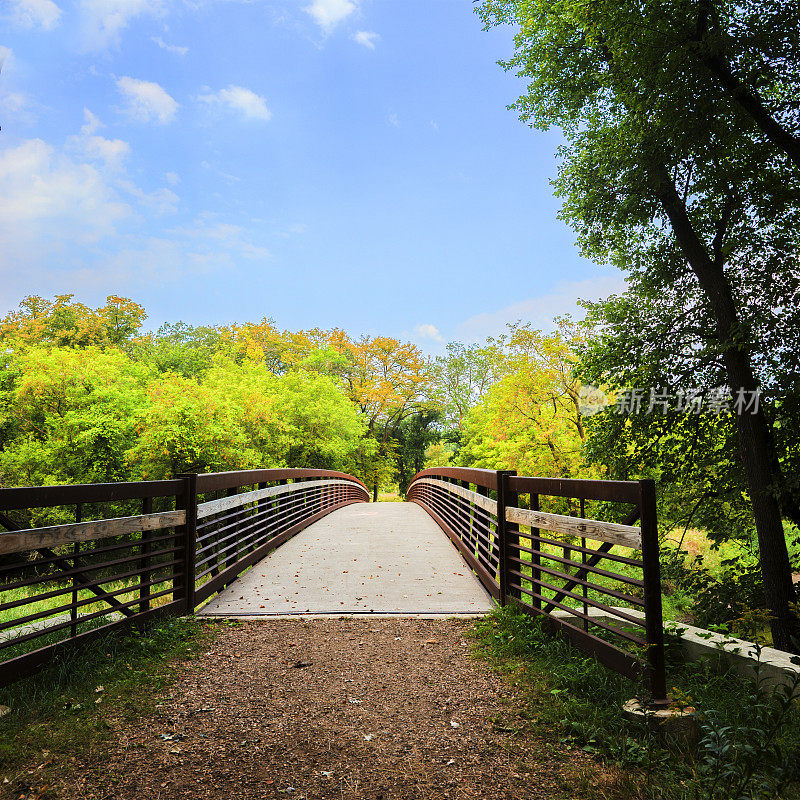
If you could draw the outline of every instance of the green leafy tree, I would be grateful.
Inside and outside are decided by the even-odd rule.
[[[468,345],[458,342],[449,342],[446,347],[446,354],[435,358],[430,365],[432,388],[430,399],[433,404],[442,409],[444,426],[458,435],[462,431],[465,418],[469,410],[480,402],[495,379],[499,355],[498,350],[491,340],[483,345]]]
[[[469,411],[465,418],[463,444],[457,458],[461,464],[493,469],[504,468],[515,469],[521,474],[552,477],[575,477],[584,473],[582,451],[585,434],[579,399],[580,385],[572,375],[575,359],[573,351],[577,339],[565,319],[554,333],[544,334],[521,322],[510,326],[508,333],[497,339],[499,380],[489,388],[483,400]]]
[[[109,296],[104,306],[94,309],[73,300],[74,294],[56,296],[52,301],[36,296],[28,296],[21,301],[17,310],[9,313],[0,322],[0,340],[12,341],[27,344],[49,344],[61,347],[118,346],[128,343],[136,337],[146,316],[145,309],[128,298]]]
[[[413,476],[424,468],[426,464],[426,453],[429,447],[439,441],[440,436],[435,427],[440,415],[436,409],[424,409],[402,420],[395,432],[395,439],[396,445],[394,452],[396,474],[400,493],[404,494]]]
[[[670,2],[645,4],[615,0],[484,0],[479,9],[486,26],[509,23],[517,28],[514,56],[503,65],[527,81],[527,90],[515,105],[523,120],[543,130],[557,124],[566,136],[556,190],[564,200],[563,217],[575,226],[584,255],[615,264],[629,273],[630,289],[621,304],[634,311],[626,338],[620,338],[619,305],[611,312],[612,324],[599,332],[608,357],[595,356],[595,377],[615,387],[634,377],[639,386],[722,391],[729,399],[762,390],[765,398],[757,412],[732,415],[744,481],[758,538],[766,601],[773,615],[772,630],[776,647],[798,648],[797,624],[789,608],[795,596],[781,515],[798,518],[797,485],[781,452],[797,452],[797,387],[800,322],[797,239],[800,205],[800,7],[781,0]]]
[[[211,368],[214,355],[222,350],[222,336],[216,328],[205,326],[194,327],[182,322],[166,323],[159,327],[156,333],[149,333],[137,338],[132,353],[134,359],[152,364],[160,373],[172,372],[188,377],[198,377]]]
[[[127,480],[130,474],[124,455],[136,439],[136,419],[147,404],[146,384],[153,375],[146,366],[133,363],[123,352],[87,347],[82,349],[30,347],[9,355],[3,388],[3,440],[0,452],[0,481],[5,485],[36,485]]]

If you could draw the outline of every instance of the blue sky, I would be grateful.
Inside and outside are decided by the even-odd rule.
[[[479,340],[519,317],[544,326],[553,315],[573,309],[575,297],[599,297],[621,288],[619,274],[579,258],[572,232],[556,219],[558,204],[551,191],[558,134],[533,132],[506,109],[524,87],[495,64],[511,52],[511,31],[483,32],[468,0],[3,0],[0,32],[0,274],[0,310],[12,309],[25,294],[73,293],[86,303],[102,303],[109,293],[129,296],[146,306],[152,327],[166,320],[210,324],[272,317],[285,328],[331,327],[410,338],[433,351],[446,339]]]

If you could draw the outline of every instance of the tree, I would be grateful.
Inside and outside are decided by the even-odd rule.
[[[386,475],[388,466],[392,463],[391,452],[395,446],[393,441],[400,424],[424,405],[430,379],[426,369],[426,363],[419,348],[410,343],[402,343],[394,338],[364,336],[354,341],[342,337],[333,345],[348,356],[348,366],[343,379],[346,393],[364,417],[368,434],[378,445],[374,452],[375,466],[369,470],[372,476],[373,498],[376,501],[381,477]]]
[[[446,355],[437,356],[430,365],[432,384],[431,401],[443,410],[445,425],[452,430],[461,432],[467,412],[483,398],[495,377],[498,355],[497,349],[491,340],[484,345],[466,345],[459,342],[451,342],[447,344]]]
[[[116,296],[108,296],[106,305],[94,310],[82,303],[73,301],[74,294],[58,295],[52,301],[36,296],[28,296],[21,301],[17,311],[10,312],[0,323],[0,338],[26,344],[49,344],[61,347],[118,346],[131,341],[137,335],[146,316],[144,308],[129,299]]]
[[[777,648],[798,648],[798,625],[789,608],[795,597],[781,515],[799,519],[797,483],[788,479],[777,442],[790,436],[796,449],[800,329],[797,235],[800,212],[800,8],[780,0],[635,3],[623,0],[484,0],[479,10],[486,25],[516,24],[515,55],[503,65],[528,81],[527,92],[514,104],[524,121],[543,129],[557,124],[565,134],[556,192],[564,198],[563,217],[574,225],[584,254],[628,270],[630,289],[610,312],[613,323],[599,333],[608,358],[596,357],[597,375],[622,387],[622,379],[634,376],[646,386],[676,391],[722,391],[728,399],[764,391],[759,409],[733,415],[743,476],[757,533],[766,600],[773,614],[772,633]],[[636,343],[620,362],[619,305],[635,310],[628,338]]]
[[[7,485],[37,485],[128,480],[131,476],[124,455],[136,438],[136,419],[147,404],[145,385],[154,375],[146,366],[133,363],[125,354],[115,349],[30,347],[7,354],[2,390],[3,436],[0,446],[0,483]]]
[[[364,430],[363,421],[331,378],[310,373],[293,372],[277,376],[265,370],[261,364],[247,361],[240,365],[223,356],[217,356],[201,382],[171,374],[160,376],[148,386],[149,404],[137,420],[138,442],[127,454],[128,460],[148,477],[162,477],[184,471],[210,471],[283,466],[346,469],[356,460]]]
[[[580,384],[572,375],[575,361],[574,348],[579,340],[568,321],[562,319],[558,329],[551,334],[544,334],[523,323],[508,325],[510,331],[497,339],[499,380],[489,388],[483,400],[471,409],[465,417],[462,449],[457,456],[462,464],[496,469],[501,467],[515,469],[522,474],[552,477],[575,477],[586,474],[583,464],[582,447],[586,435],[580,406]]]
[[[423,409],[402,420],[395,431],[396,447],[394,452],[395,462],[395,468],[400,493],[404,495],[409,484],[414,475],[426,466],[426,454],[429,447],[434,444],[439,442],[440,436],[434,427],[440,415],[436,409]]]
[[[194,327],[182,322],[162,324],[155,333],[147,333],[138,337],[130,351],[134,359],[150,364],[161,373],[172,372],[187,377],[198,377],[207,371],[212,365],[214,355],[222,349],[221,335],[216,328],[205,326]]]
[[[258,323],[246,323],[220,327],[219,331],[223,351],[238,362],[246,359],[260,363],[273,373],[282,374],[297,366],[301,362],[317,347],[317,343],[302,331],[297,333],[279,330],[273,319],[264,318]]]

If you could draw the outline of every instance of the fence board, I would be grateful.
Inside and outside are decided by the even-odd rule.
[[[633,549],[641,549],[641,528],[634,526],[530,510],[513,507],[506,507],[506,517],[508,521],[563,534],[575,536],[627,547]]]
[[[183,524],[185,520],[185,511],[170,511],[130,517],[125,517],[29,529],[0,534],[0,554],[10,554],[54,547],[75,542],[83,542],[141,532],[157,530]]]

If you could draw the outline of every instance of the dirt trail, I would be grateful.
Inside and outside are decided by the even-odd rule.
[[[140,800],[183,798],[261,799],[366,798],[377,800],[478,798],[482,800],[575,797],[562,773],[565,761],[546,754],[528,754],[523,767],[507,722],[511,710],[503,683],[482,662],[470,657],[471,641],[464,635],[469,623],[460,619],[339,619],[279,620],[224,626],[208,652],[186,667],[179,681],[161,699],[155,715],[131,725],[112,721],[116,743],[99,762],[74,765],[55,788],[59,797]]]

